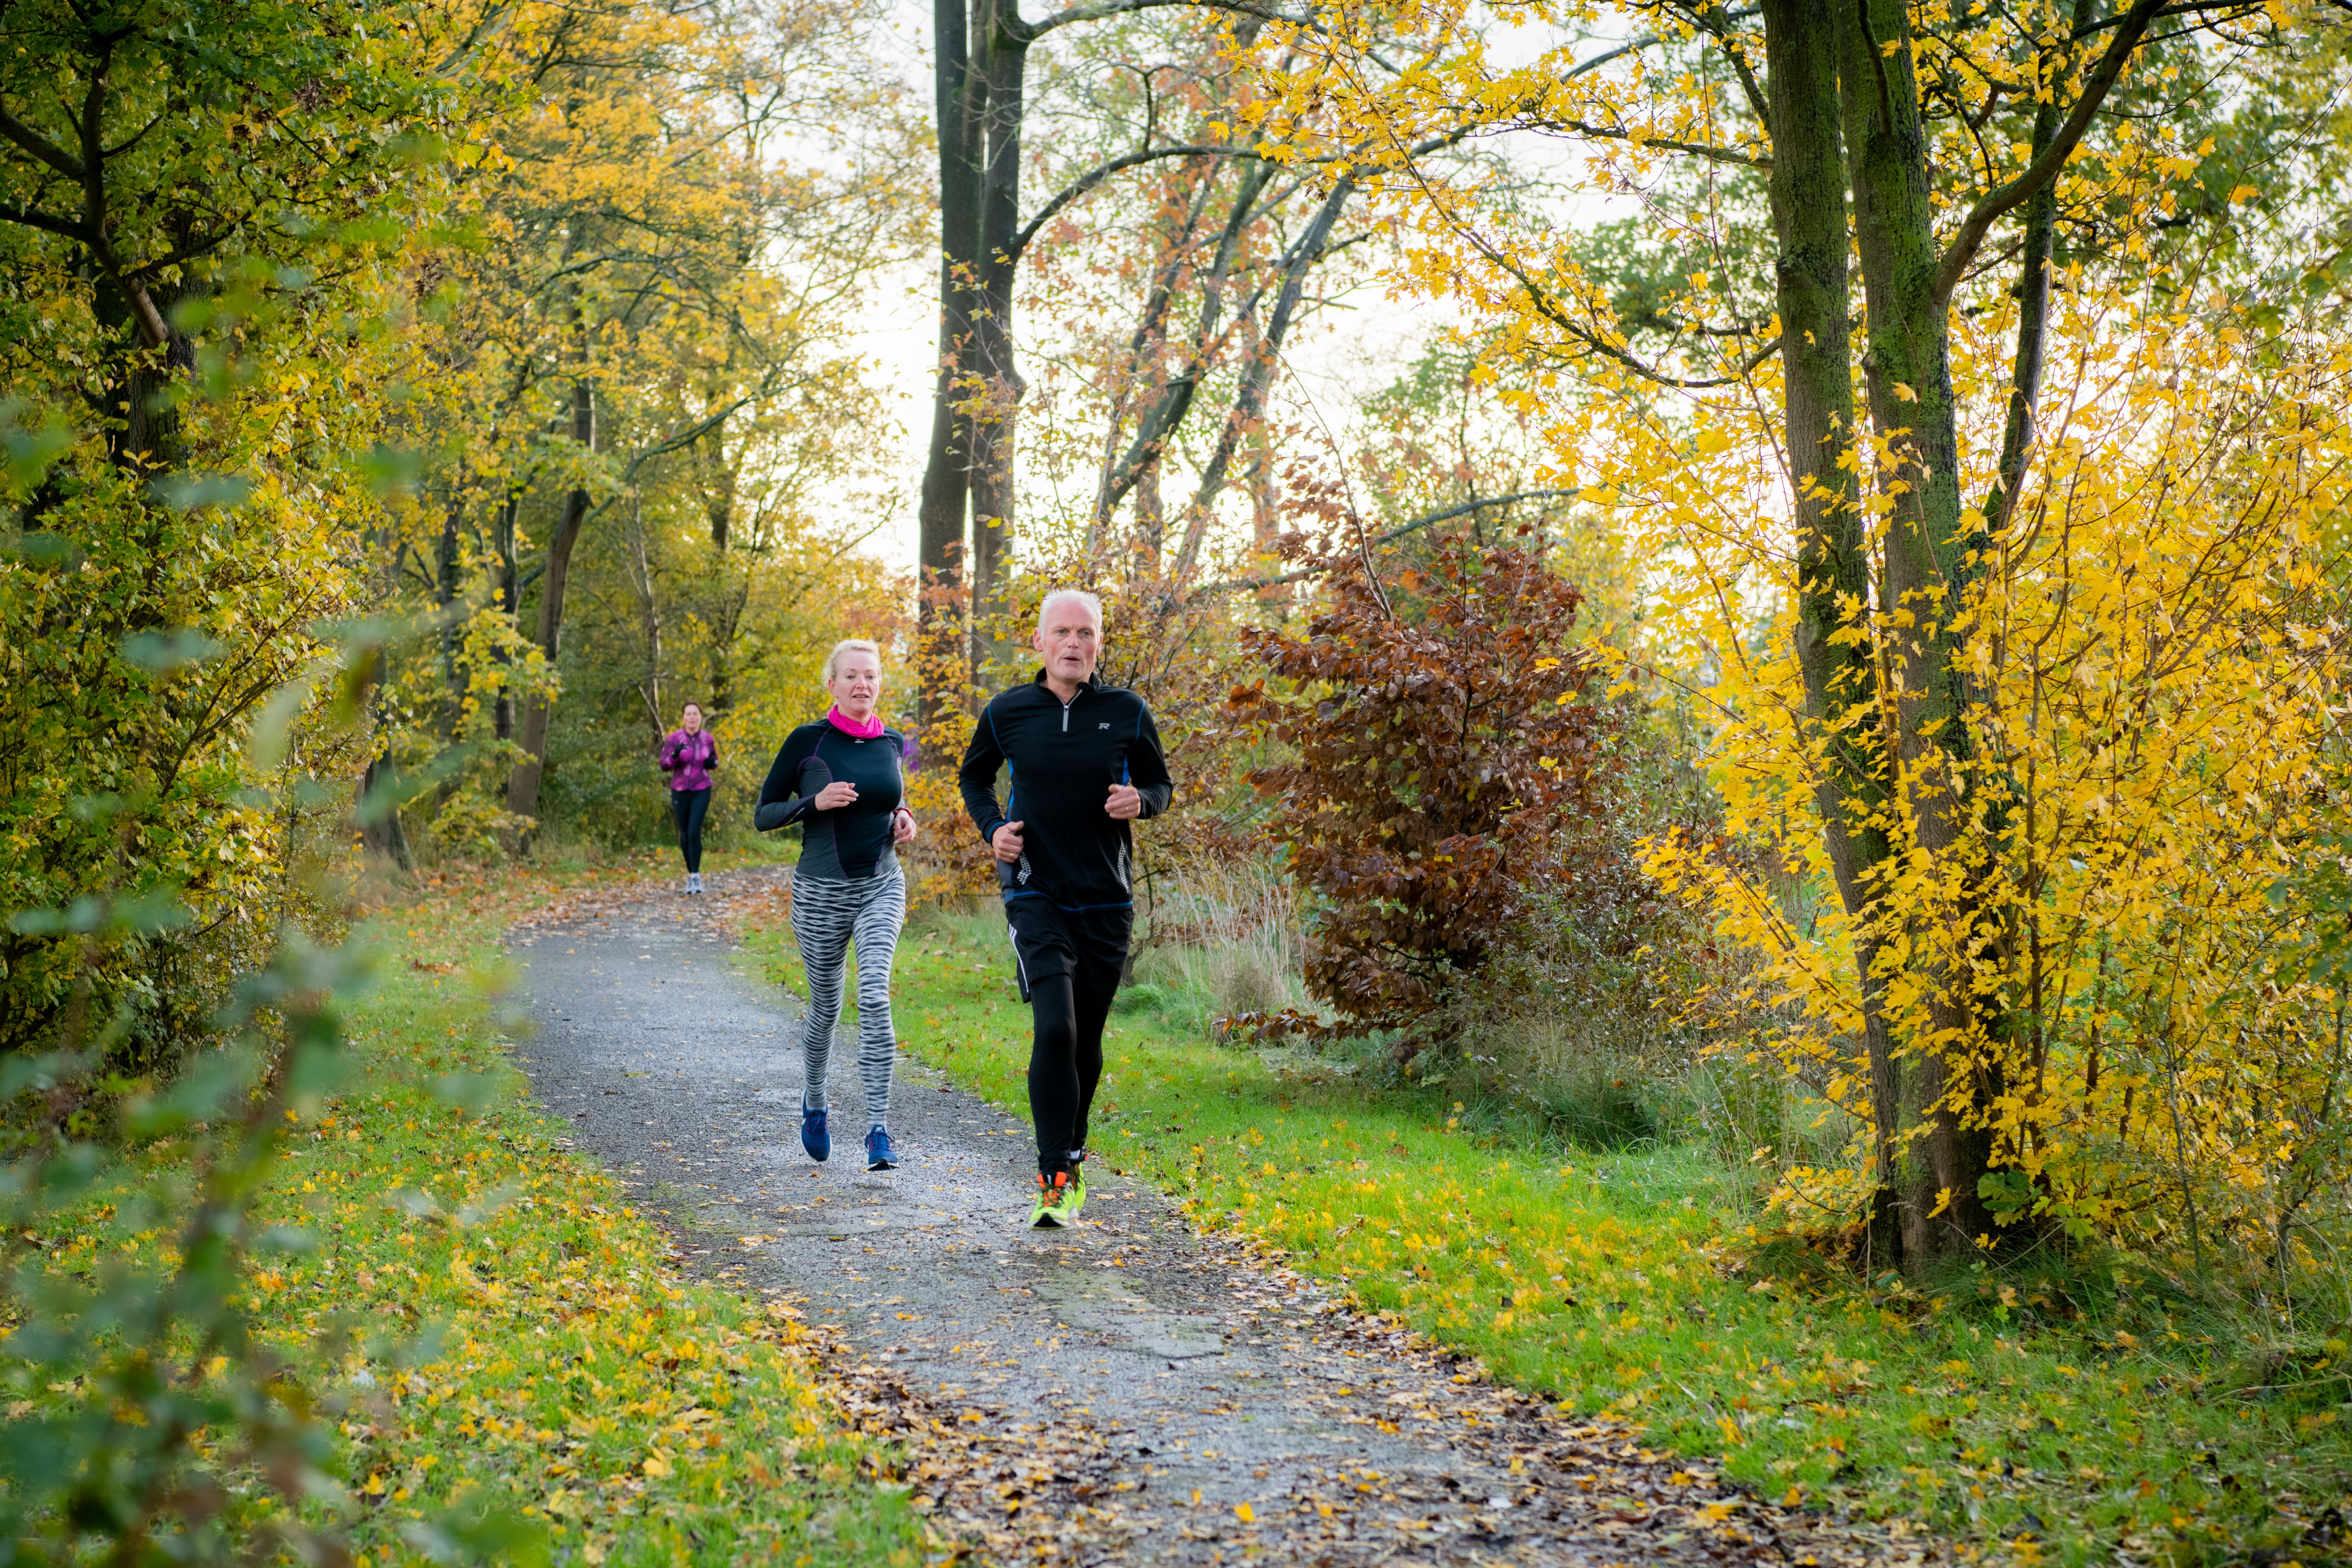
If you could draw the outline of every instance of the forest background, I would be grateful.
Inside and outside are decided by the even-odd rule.
[[[2152,1379],[2263,1406],[2324,1447],[2347,1395],[2344,766],[2347,21],[2330,5],[1509,5],[1282,8],[1119,0],[1029,16],[1002,0],[942,0],[923,18],[840,5],[34,4],[0,11],[4,561],[0,1033],[21,1142],[12,1202],[59,1204],[126,1145],[212,1138],[255,1169],[332,1058],[352,870],[550,862],[659,841],[667,816],[651,752],[692,699],[719,735],[716,842],[738,851],[766,749],[815,707],[814,667],[838,636],[882,639],[927,820],[918,897],[946,911],[985,884],[946,779],[982,694],[1024,673],[1020,634],[1045,586],[1081,582],[1110,603],[1108,676],[1147,693],[1171,743],[1186,808],[1149,836],[1140,994],[1207,1039],[1304,1051],[1314,1070],[1540,1147],[1706,1148],[1738,1178],[1725,1257],[1837,1289],[2010,1311],[2028,1274],[2058,1320],[2134,1294],[2181,1358]],[[935,261],[938,344],[915,475],[862,334]],[[137,1288],[153,1323],[232,1322],[247,1241],[228,1238]],[[18,1309],[87,1350],[110,1332],[19,1283]]]

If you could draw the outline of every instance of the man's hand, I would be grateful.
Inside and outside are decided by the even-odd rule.
[[[910,812],[902,806],[894,813],[893,828],[893,844],[903,844],[916,838],[918,831],[917,824]]]
[[[1142,815],[1143,802],[1139,789],[1129,784],[1113,784],[1109,786],[1106,808],[1108,816],[1114,820],[1135,820]]]
[[[839,809],[854,803],[857,796],[856,787],[851,783],[841,781],[826,784],[814,797],[814,807],[819,811]]]
[[[1024,851],[1024,823],[1015,821],[1003,824],[992,835],[991,845],[996,858],[1006,864],[1016,864]]]

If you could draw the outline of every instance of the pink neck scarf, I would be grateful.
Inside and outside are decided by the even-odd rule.
[[[856,738],[870,740],[884,734],[885,726],[877,712],[866,721],[861,722],[849,718],[835,706],[830,708],[825,717],[827,721],[844,732]]]

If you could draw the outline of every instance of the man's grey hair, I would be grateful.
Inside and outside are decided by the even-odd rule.
[[[1040,604],[1036,629],[1041,636],[1045,630],[1051,610],[1056,604],[1073,601],[1083,605],[1090,611],[1098,631],[1103,626],[1103,612],[1100,599],[1094,594],[1077,589],[1066,587],[1050,591]]]

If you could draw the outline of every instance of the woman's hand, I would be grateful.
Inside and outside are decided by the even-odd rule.
[[[857,790],[854,784],[844,780],[826,784],[814,798],[814,808],[819,811],[839,809],[854,803],[857,796]]]
[[[902,844],[911,841],[917,837],[919,829],[915,819],[908,809],[902,806],[894,812],[893,827],[893,844]]]

